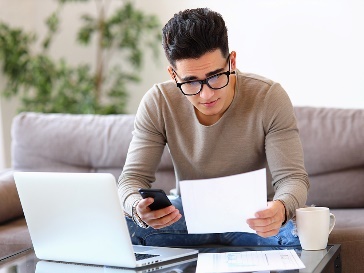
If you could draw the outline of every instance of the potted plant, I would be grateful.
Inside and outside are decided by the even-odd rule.
[[[26,32],[19,28],[13,28],[4,22],[0,22],[0,63],[3,73],[7,79],[7,84],[2,93],[6,97],[18,96],[21,100],[21,111],[30,111],[50,113],[78,113],[111,114],[124,113],[128,94],[127,87],[128,83],[139,81],[138,72],[141,67],[145,48],[153,49],[154,56],[158,56],[158,49],[161,38],[159,21],[155,16],[146,14],[139,10],[130,1],[122,2],[120,7],[115,9],[108,15],[108,8],[111,0],[102,1],[98,0],[93,0],[97,7],[97,17],[86,14],[81,16],[82,24],[78,31],[77,40],[82,45],[90,45],[92,37],[96,38],[96,64],[94,69],[89,63],[72,66],[63,58],[58,60],[50,56],[49,51],[54,37],[59,30],[61,13],[64,6],[69,2],[88,2],[88,0],[57,0],[57,9],[46,19],[47,35],[41,42],[41,47],[37,52],[34,45],[39,42],[36,34]],[[113,53],[123,57],[123,63],[109,64]]]

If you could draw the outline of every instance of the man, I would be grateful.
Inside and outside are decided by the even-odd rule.
[[[221,15],[208,9],[191,9],[175,14],[163,28],[163,45],[166,56],[170,64],[168,70],[171,80],[154,86],[143,97],[136,115],[135,127],[126,162],[118,183],[119,193],[128,221],[133,244],[172,246],[214,244],[237,245],[298,245],[299,241],[293,230],[292,218],[295,214],[295,209],[305,205],[309,183],[303,160],[303,154],[292,105],[286,93],[279,84],[260,76],[239,72],[236,67],[236,52],[229,53],[227,30]],[[255,218],[247,221],[249,225],[257,233],[187,234],[180,197],[172,201],[172,206],[152,212],[148,207],[153,202],[153,198],[141,199],[137,189],[151,187],[165,144],[168,146],[174,164],[177,182],[182,180],[201,179],[220,177],[252,171],[266,167],[271,178],[274,189],[270,186],[267,208],[256,213]]]

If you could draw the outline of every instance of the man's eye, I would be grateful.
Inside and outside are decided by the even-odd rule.
[[[200,84],[201,83],[197,81],[193,81],[192,82],[188,82],[185,84],[192,87],[196,86],[199,86]]]
[[[212,76],[207,80],[210,82],[214,82],[218,81],[221,76],[221,74],[217,74],[217,75]]]

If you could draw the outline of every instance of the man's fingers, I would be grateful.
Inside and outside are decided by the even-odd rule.
[[[177,209],[176,208],[173,212],[160,218],[154,219],[150,221],[150,226],[151,226],[156,229],[159,229],[170,225],[177,221],[181,218],[181,215]]]
[[[144,199],[140,200],[137,206],[137,212],[140,218],[147,224],[155,229],[159,229],[170,225],[177,221],[182,217],[178,210],[172,205],[168,207],[162,209],[156,210],[151,210],[148,206],[154,202],[154,199],[149,197]]]
[[[172,219],[168,222],[164,224],[160,225],[161,224],[158,224],[154,226],[153,227],[153,228],[158,229],[160,229],[171,225],[179,220],[182,216],[180,213],[176,213],[178,214]]]
[[[269,223],[271,224],[261,225],[253,225],[249,227],[256,231],[258,235],[265,238],[268,237],[276,235],[279,231],[281,226],[281,223],[278,221],[274,221],[274,219],[271,218],[265,219],[266,223],[270,222]]]
[[[281,226],[281,221],[280,223],[279,217],[272,217],[270,218],[266,218],[262,219],[262,218],[249,219],[247,222],[250,228],[256,231],[258,235],[265,238],[268,237],[278,234],[279,230]]]
[[[270,217],[268,218],[259,218],[249,219],[247,220],[247,224],[251,227],[264,227],[274,225],[278,223],[280,227],[281,223],[279,219],[279,217]]]

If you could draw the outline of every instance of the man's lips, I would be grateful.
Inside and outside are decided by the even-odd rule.
[[[209,102],[205,102],[201,103],[203,105],[207,107],[211,107],[215,105],[219,99],[217,99]]]

